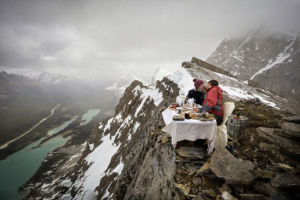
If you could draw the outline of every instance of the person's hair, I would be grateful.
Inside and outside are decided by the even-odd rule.
[[[208,83],[212,86],[218,86],[218,81],[216,80],[210,80]]]

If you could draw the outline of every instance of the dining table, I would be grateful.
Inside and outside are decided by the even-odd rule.
[[[210,154],[213,150],[216,137],[216,130],[217,124],[215,119],[211,120],[212,121],[207,120],[191,119],[185,119],[181,121],[175,120],[173,120],[173,116],[178,115],[177,111],[169,107],[163,111],[162,114],[163,119],[166,125],[162,130],[163,131],[167,133],[171,136],[171,142],[174,147],[176,147],[177,142],[184,140],[193,141],[195,141],[199,139],[207,139],[208,141],[208,148],[207,150]]]

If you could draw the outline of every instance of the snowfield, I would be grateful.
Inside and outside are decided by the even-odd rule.
[[[82,192],[76,195],[74,199],[96,199],[97,195],[95,191],[95,188],[99,185],[101,178],[105,175],[105,171],[107,168],[110,162],[112,156],[117,152],[119,146],[115,146],[113,141],[110,138],[110,134],[105,135],[102,139],[103,142],[90,153],[85,159],[87,162],[89,166],[88,170],[85,172],[83,177],[75,182],[75,184],[74,184],[76,188],[81,187]]]

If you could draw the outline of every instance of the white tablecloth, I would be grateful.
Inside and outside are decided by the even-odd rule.
[[[162,130],[162,131],[166,132],[171,135],[173,145],[176,146],[177,142],[180,141],[185,140],[194,141],[198,139],[208,139],[209,141],[209,145],[208,152],[211,153],[214,147],[216,126],[216,120],[212,121],[201,121],[192,119],[181,121],[174,121],[173,119],[173,115],[176,115],[176,112],[168,108],[162,113],[162,115],[166,125]]]

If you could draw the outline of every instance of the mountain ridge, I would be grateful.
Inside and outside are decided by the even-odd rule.
[[[300,80],[300,70],[299,66],[300,62],[299,58],[300,56],[300,37],[296,35],[274,34],[269,33],[267,34],[262,31],[257,31],[244,36],[234,37],[230,39],[223,40],[215,50],[205,61],[209,63],[218,66],[243,80],[252,80],[258,83],[262,87],[266,89],[272,90],[279,94],[291,99],[299,100],[300,94],[299,86]]]
[[[78,162],[73,170],[62,176],[55,175],[55,168],[51,170],[49,182],[34,181],[29,185],[34,189],[27,198],[28,199],[40,196],[48,196],[52,198],[63,199],[154,199],[184,199],[197,196],[197,191],[200,195],[205,195],[207,191],[193,187],[202,183],[205,188],[207,183],[201,181],[195,171],[199,170],[199,166],[191,164],[176,165],[173,161],[173,149],[169,136],[160,130],[164,125],[161,114],[179,95],[185,93],[193,87],[192,79],[196,77],[205,80],[218,79],[225,92],[225,101],[235,101],[237,105],[237,111],[249,117],[251,126],[250,132],[256,131],[255,127],[264,126],[271,128],[279,128],[278,124],[284,115],[291,115],[291,111],[281,111],[280,107],[285,108],[286,101],[280,97],[273,99],[272,93],[248,85],[232,77],[211,70],[198,64],[195,57],[191,62],[184,62],[183,67],[175,73],[156,82],[156,87],[146,86],[138,81],[133,81],[126,90],[115,109],[115,114],[102,122],[94,129],[85,146]],[[257,154],[249,155],[241,149],[238,155],[244,159],[253,159]],[[264,169],[267,165],[263,162],[258,165]],[[183,178],[193,176],[193,184],[190,179]],[[64,163],[60,168],[69,168]],[[192,190],[186,190],[189,186],[195,188]],[[294,154],[293,148],[288,149]],[[249,141],[248,134],[245,140]],[[234,191],[239,190],[232,186]],[[252,142],[260,141],[256,139]],[[228,96],[232,95],[233,99]]]

